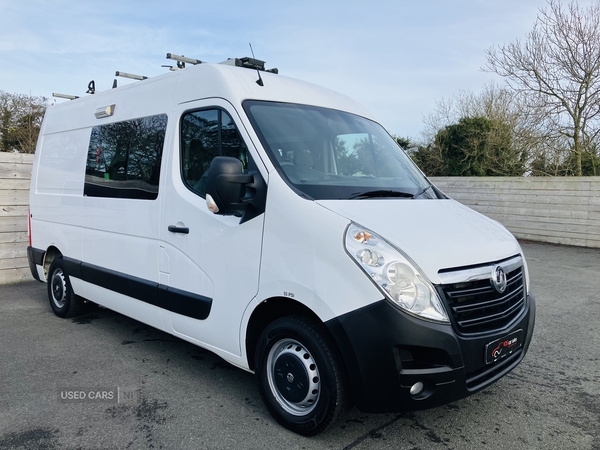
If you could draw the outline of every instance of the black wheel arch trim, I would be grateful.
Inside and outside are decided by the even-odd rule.
[[[38,281],[43,282],[38,273],[37,268],[38,265],[41,266],[43,265],[43,260],[45,251],[28,246],[27,249],[28,262],[30,271],[34,279]]]

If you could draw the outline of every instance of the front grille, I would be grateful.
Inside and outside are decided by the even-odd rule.
[[[452,281],[440,286],[451,312],[455,328],[461,333],[465,334],[486,332],[504,328],[520,315],[525,307],[525,291],[523,265],[520,256],[497,264],[504,268],[507,280],[507,285],[504,292],[500,293],[492,286],[491,279],[492,270],[495,264],[440,273],[440,279]]]

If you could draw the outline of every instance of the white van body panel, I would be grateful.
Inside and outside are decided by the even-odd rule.
[[[37,229],[35,238],[40,247],[46,249],[58,245],[66,251],[78,258],[82,258],[82,217],[80,212],[83,200],[81,195],[84,176],[82,168],[85,164],[86,153],[81,152],[81,148],[86,148],[89,140],[89,131],[79,129],[67,132],[59,132],[48,134],[48,124],[53,122],[45,119],[40,132],[40,137],[37,144],[32,173],[32,188],[30,198],[30,210],[35,212],[35,219],[45,223]]]
[[[160,231],[164,261],[168,261],[168,268],[161,264],[162,283],[189,292],[193,292],[213,299],[210,315],[203,321],[172,312],[170,316],[173,334],[183,338],[191,339],[200,345],[218,349],[239,358],[242,350],[241,345],[244,341],[239,339],[240,322],[246,307],[255,296],[258,289],[264,214],[240,225],[240,217],[215,215],[208,210],[205,199],[184,186],[180,173],[180,122],[173,123],[171,145],[173,151],[163,170],[166,174],[163,197],[169,200],[164,201]],[[189,111],[210,108],[219,108],[227,112],[234,120],[251,156],[266,175],[260,159],[242,125],[238,114],[231,104],[220,98],[212,98],[199,101],[186,102],[176,107],[174,116],[179,117]],[[168,231],[169,224],[189,228],[189,234],[172,233]]]
[[[248,70],[237,70],[225,65],[213,64],[202,64],[179,71],[180,77],[174,103],[179,104],[210,97],[219,97],[225,99],[235,105],[240,105],[244,99],[258,99],[268,101],[305,104],[338,109],[366,117],[372,117],[366,108],[349,97],[319,86],[281,75],[261,72],[264,87],[259,86],[256,82],[258,78],[256,71]],[[167,74],[152,79],[158,80]]]
[[[73,280],[77,280],[84,287],[87,298],[98,299],[102,299],[98,304],[124,315],[135,319],[145,324],[156,328],[166,332],[170,332],[168,325],[168,317],[165,316],[165,312],[160,308],[107,289],[100,286],[73,278]],[[77,291],[75,285],[73,290]]]
[[[38,194],[57,194],[81,197],[81,189],[83,185],[85,173],[80,170],[85,164],[87,153],[81,152],[81,148],[87,148],[89,140],[89,129],[79,129],[68,132],[64,131],[45,135],[40,153],[39,166],[44,169],[37,172],[36,187]]]
[[[92,199],[105,201],[88,201],[84,208],[88,213],[83,235],[83,260],[94,265],[152,281],[158,281],[158,260],[160,244],[158,238],[158,220],[159,212],[143,204],[132,204],[112,202],[112,208],[108,204],[107,199]],[[127,255],[136,255],[140,260],[140,264],[132,264]],[[124,218],[131,219],[132,226],[128,227],[122,223]]]
[[[502,225],[453,200],[409,200],[372,199],[368,200],[338,201],[329,200],[316,202],[329,209],[373,231],[404,252],[422,269],[431,282],[437,284],[441,283],[438,272],[443,269],[448,269],[499,260],[522,253],[517,241]]]
[[[289,189],[277,174],[273,174],[270,179],[265,224],[259,299],[266,299],[274,297],[287,297],[292,298],[306,305],[324,322],[332,318],[382,299],[384,297],[344,251],[343,236],[349,220],[324,208],[317,203],[302,198]]]

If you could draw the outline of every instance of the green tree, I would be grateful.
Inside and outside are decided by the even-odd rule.
[[[406,137],[399,137],[401,136],[392,135],[392,137],[402,149],[406,151],[410,149],[413,147],[413,143],[411,142],[410,138]]]
[[[409,154],[413,160],[426,175],[431,176],[446,176],[448,172],[447,166],[447,162],[444,158],[444,153],[442,149],[431,142],[430,144],[417,146],[417,148],[412,150]]]
[[[512,144],[510,127],[503,122],[482,117],[462,117],[457,123],[449,125],[438,131],[432,144],[420,147],[411,155],[415,161],[425,173],[431,176],[522,176],[525,170],[524,157]]]

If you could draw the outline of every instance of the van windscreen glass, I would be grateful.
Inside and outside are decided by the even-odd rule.
[[[395,197],[404,198],[438,198],[434,189],[428,189],[430,184],[417,167],[393,139],[379,124],[359,116],[336,110],[304,105],[259,101],[245,101],[244,108],[272,162],[285,180],[300,192],[314,199],[341,199]]]

